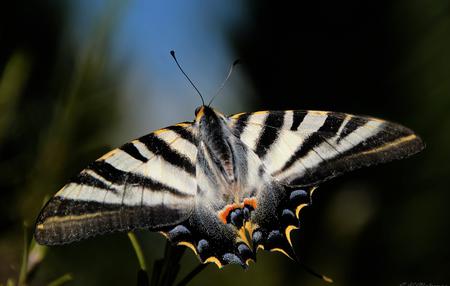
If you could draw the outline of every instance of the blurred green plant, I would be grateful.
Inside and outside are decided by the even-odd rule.
[[[111,32],[124,10],[124,3],[115,2],[102,12],[86,44],[75,43],[68,34],[67,6],[54,2],[29,1],[24,5],[7,2],[0,15],[0,94],[0,188],[2,197],[0,201],[0,253],[2,260],[0,267],[0,280],[14,276],[18,270],[18,280],[8,279],[5,285],[25,285],[29,276],[33,276],[46,256],[47,248],[26,239],[20,270],[15,268],[20,250],[19,238],[20,232],[19,226],[22,221],[34,221],[41,206],[42,198],[53,193],[72,175],[88,162],[108,149],[107,144],[111,131],[116,129],[119,110],[118,96],[121,89],[121,75],[118,68],[111,59],[110,52]],[[73,278],[67,274],[50,283],[50,285],[61,285]],[[37,285],[50,278],[53,273],[48,273],[45,277],[38,276]],[[34,25],[24,25],[20,20],[24,18]],[[21,17],[13,17],[8,15],[21,15]]]
[[[28,224],[24,222],[23,227],[23,242],[22,261],[20,266],[20,270],[17,284],[13,278],[8,278],[6,284],[8,286],[24,286],[28,285],[31,281],[37,268],[43,261],[46,255],[47,251],[47,247],[37,244],[33,238],[30,241],[28,234],[30,230]],[[47,284],[49,286],[59,286],[64,284],[72,280],[73,278],[72,274],[67,273]],[[0,286],[4,285],[0,283]]]
[[[137,286],[173,286],[180,270],[180,261],[185,251],[185,247],[175,246],[168,241],[167,240],[163,259],[156,260],[154,264],[151,275],[151,282],[148,278],[147,267],[141,245],[135,234],[132,232],[128,232],[128,236],[138,259],[140,268],[138,271]],[[209,265],[208,263],[201,263],[179,281],[176,285],[181,286],[187,285],[190,281]]]
[[[6,129],[14,118],[14,113],[17,112],[17,104],[24,88],[29,74],[29,61],[23,52],[19,51],[13,54],[7,63],[3,73],[0,78],[0,143],[6,133]]]

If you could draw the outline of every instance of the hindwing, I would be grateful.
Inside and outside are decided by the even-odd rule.
[[[291,246],[290,232],[300,227],[299,216],[302,208],[309,205],[312,193],[318,184],[339,175],[361,167],[377,164],[409,156],[422,150],[424,146],[420,138],[410,130],[400,125],[375,118],[332,112],[294,110],[296,111],[263,111],[251,113],[242,113],[230,116],[230,126],[234,135],[242,141],[261,162],[265,177],[260,179],[265,183],[264,187],[259,188],[255,197],[258,205],[251,216],[245,224],[251,234],[253,249],[262,248],[268,250],[281,252],[294,259],[296,258]]]

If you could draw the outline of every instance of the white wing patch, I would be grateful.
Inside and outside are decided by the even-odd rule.
[[[252,114],[249,119],[249,120],[252,124],[247,125],[241,135],[240,139],[253,151],[256,147],[257,141],[260,134],[264,126],[264,123],[266,118],[268,114],[264,113],[260,114],[256,113],[257,114]]]
[[[124,145],[106,154],[91,164],[55,195],[48,203],[39,216],[37,223],[36,239],[41,243],[48,244],[56,244],[67,243],[100,233],[117,230],[132,229],[138,227],[145,227],[150,228],[173,223],[185,218],[190,212],[194,205],[194,199],[197,187],[195,176],[195,167],[197,151],[192,141],[196,138],[191,124],[184,123],[156,131]]]
[[[296,180],[300,182],[304,176],[306,182],[321,181],[347,171],[366,165],[374,164],[399,158],[412,151],[398,149],[403,144],[411,144],[413,150],[420,150],[423,146],[420,140],[411,130],[399,125],[375,118],[339,113],[319,111],[302,111],[270,111],[251,113],[243,113],[230,116],[230,126],[236,130],[241,130],[240,139],[252,150],[261,155],[261,159],[268,172],[277,180],[288,184]],[[351,156],[364,156],[370,154],[370,158],[349,163]],[[387,156],[377,156],[377,152],[392,152]],[[335,161],[342,165],[335,166]]]

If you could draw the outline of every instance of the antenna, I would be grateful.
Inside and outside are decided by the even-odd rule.
[[[205,105],[204,100],[199,90],[198,89],[188,76],[184,71],[180,65],[175,55],[175,51],[173,50],[171,50],[170,53],[178,67],[183,74],[194,88],[196,90],[200,97],[202,101],[202,105]]]
[[[208,106],[210,106],[213,101],[216,97],[216,96],[220,94],[220,93],[223,89],[226,83],[230,77],[232,73],[235,66],[240,63],[240,60],[238,59],[234,61],[231,66],[225,79],[222,83],[217,91],[210,101],[209,100]]]

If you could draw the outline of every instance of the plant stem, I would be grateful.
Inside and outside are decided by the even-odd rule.
[[[73,278],[73,276],[69,273],[66,274],[49,283],[47,286],[58,286],[62,285],[67,282],[72,280]]]
[[[18,286],[26,285],[25,284],[27,276],[28,255],[28,246],[29,248],[28,238],[27,225],[24,221],[23,228],[24,232],[23,253],[21,266],[19,276]]]
[[[133,232],[128,232],[128,236],[130,240],[136,254],[137,258],[139,262],[140,268],[145,271],[147,269],[145,260],[142,249],[138,240],[136,236]]]
[[[173,246],[168,240],[166,244],[164,257],[161,259],[156,261],[154,265],[152,275],[151,286],[171,286],[174,284],[175,280],[180,268],[180,260],[185,251],[184,247]]]

